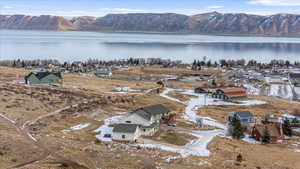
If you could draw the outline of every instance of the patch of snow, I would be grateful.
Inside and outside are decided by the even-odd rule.
[[[30,138],[31,139],[35,142],[37,142],[37,139],[32,136],[28,131],[27,134]]]
[[[111,135],[112,135],[113,127],[110,127],[106,125],[104,125],[100,127],[97,129],[93,131],[96,132],[100,132],[100,134],[96,135],[96,138],[101,141],[107,142],[111,142],[112,140],[112,138],[108,138],[103,136],[108,134]]]
[[[0,116],[8,121],[13,124],[17,124],[16,123],[15,121],[10,119],[4,115],[0,113]]]
[[[250,137],[250,135],[245,135],[245,136],[242,140],[242,141],[252,144],[260,144],[262,143]]]
[[[114,116],[110,118],[104,120],[104,125],[101,126],[93,131],[93,132],[98,133],[100,132],[100,134],[96,135],[96,138],[101,141],[107,142],[111,142],[112,140],[112,138],[103,137],[106,135],[112,135],[113,127],[111,127],[108,125],[120,123],[122,119],[125,116]]]
[[[83,129],[89,126],[91,124],[89,123],[84,123],[86,124],[81,124],[74,126],[73,125],[70,129],[74,131]]]
[[[192,131],[190,134],[198,138],[195,140],[190,141],[189,143],[183,146],[168,145],[158,144],[139,144],[135,145],[138,146],[146,148],[161,149],[161,150],[173,152],[178,153],[180,154],[182,158],[185,158],[191,155],[194,156],[204,156],[206,157],[210,155],[210,151],[207,148],[208,143],[216,136],[218,135],[222,135],[224,131],[222,130],[212,130],[208,131]]]
[[[198,96],[197,98],[192,98],[187,104],[185,111],[184,119],[189,120],[187,121],[197,122],[198,117],[203,118],[203,124],[206,125],[213,126],[219,128],[224,129],[228,128],[226,126],[220,123],[216,122],[217,121],[208,117],[202,117],[197,115],[198,111],[197,110],[202,107],[208,105],[235,105],[242,106],[255,105],[266,104],[266,102],[256,100],[252,100],[242,101],[239,103],[225,102],[219,99],[215,99],[207,96],[208,95],[202,94],[195,94],[192,90],[188,90],[182,93],[191,95]]]
[[[175,98],[168,96],[167,94],[173,91],[175,91],[175,89],[167,88],[160,94],[160,96],[172,101],[176,102],[183,103],[183,102]]]

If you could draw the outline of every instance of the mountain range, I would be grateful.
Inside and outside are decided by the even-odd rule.
[[[103,17],[95,17],[87,16],[75,17],[70,19],[66,17],[45,15],[38,16],[16,15],[0,15],[0,29],[13,29],[36,30],[51,30],[64,31],[68,30],[73,31],[90,31],[113,32],[137,32],[160,33],[200,34],[215,35],[232,35],[255,36],[295,36],[300,37],[300,15],[290,14],[279,14],[266,16],[246,14],[241,13],[235,14],[224,14],[216,12],[210,12],[212,13],[207,13],[190,16],[172,13],[162,13],[164,14],[148,13],[120,14],[109,14]]]

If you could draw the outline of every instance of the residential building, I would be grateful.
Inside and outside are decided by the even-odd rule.
[[[61,84],[62,82],[62,76],[60,72],[42,72],[34,73],[32,72],[26,76],[25,77],[25,83],[29,85],[42,84]]]
[[[233,122],[233,119],[236,114],[236,117],[240,120],[243,125],[247,125],[253,123],[254,123],[255,118],[254,117],[252,113],[248,111],[243,111],[239,112],[230,112],[227,117],[227,120],[229,123]]]
[[[135,124],[118,124],[113,128],[112,139],[112,140],[116,141],[133,142],[137,141],[137,140],[141,134],[139,125]]]
[[[141,135],[150,136],[154,135],[158,130],[159,129],[159,125],[162,120],[169,115],[170,111],[169,109],[164,106],[160,104],[156,104],[158,105],[154,105],[146,107],[141,108],[136,110],[132,112],[127,114],[127,115],[122,121],[122,123],[127,124],[134,124],[139,125],[139,127],[141,131]]]
[[[108,77],[112,76],[112,70],[109,68],[100,68],[102,69],[99,69],[93,74],[97,77],[101,77],[99,78]]]
[[[262,141],[264,136],[265,136],[266,132],[270,135],[270,142],[273,143],[277,142],[278,140],[283,138],[284,134],[283,136],[282,124],[278,123],[276,124],[262,124],[256,125],[254,126],[251,134],[254,139],[258,141]]]
[[[217,89],[215,93],[212,94],[212,97],[215,98],[226,100],[234,100],[238,99],[247,98],[247,96],[246,89],[244,88],[220,88],[222,89]]]

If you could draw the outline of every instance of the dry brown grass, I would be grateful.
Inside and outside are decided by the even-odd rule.
[[[292,169],[296,169],[300,168],[300,163],[298,159],[299,157],[299,153],[292,152],[290,149],[288,149],[286,144],[284,143],[281,145],[270,144],[268,145],[252,144],[236,140],[228,139],[217,137],[215,137],[213,141],[209,144],[209,149],[214,152],[214,155],[212,156],[214,165],[219,167],[215,168],[241,168],[250,169],[258,167],[265,169],[285,169],[289,168]],[[244,161],[243,161],[241,166],[229,165],[232,163],[229,161],[236,161],[236,156],[240,153],[243,157]]]

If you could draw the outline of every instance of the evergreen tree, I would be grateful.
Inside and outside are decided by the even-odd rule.
[[[243,161],[243,158],[241,154],[238,154],[237,158],[236,156],[236,161],[240,163]]]
[[[232,136],[234,139],[238,139],[239,140],[243,138],[244,136],[245,128],[246,127],[242,126],[240,119],[237,117],[236,113],[233,117],[232,122],[231,120],[232,132]]]
[[[290,122],[287,118],[284,120],[283,127],[283,131],[284,135],[289,136],[289,137],[292,136],[292,131],[290,123]]]
[[[296,118],[294,118],[291,123],[295,124],[299,123],[299,120]]]
[[[267,144],[271,142],[271,136],[268,129],[266,128],[268,127],[265,127],[263,136],[262,137],[262,143]]]

